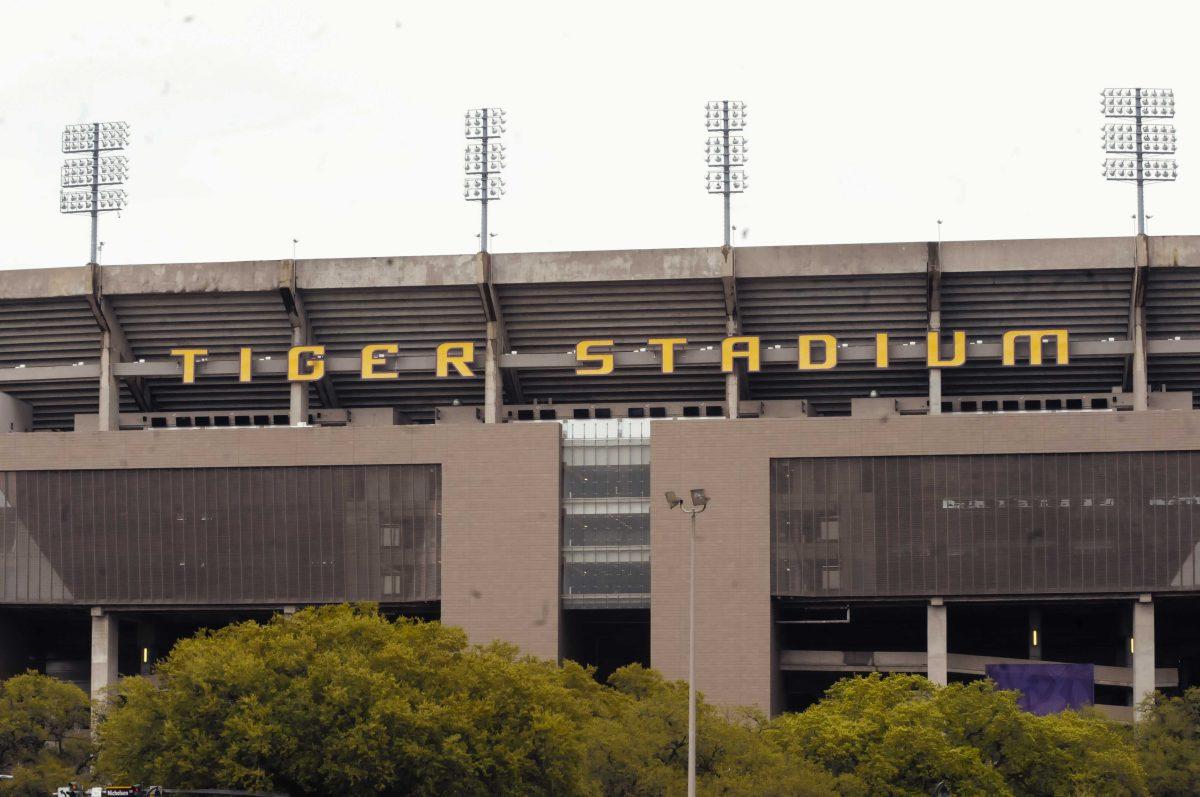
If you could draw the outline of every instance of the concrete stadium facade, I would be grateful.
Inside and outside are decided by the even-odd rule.
[[[1057,662],[1094,664],[1096,701],[1121,718],[1151,689],[1182,689],[1200,676],[1200,413],[1200,237],[1125,238],[527,254],[28,269],[0,273],[0,675],[32,666],[101,689],[121,674],[148,670],[175,638],[199,628],[319,603],[373,600],[392,613],[436,618],[465,628],[474,642],[505,639],[540,657],[581,659],[605,670],[639,660],[677,678],[687,673],[687,525],[660,496],[703,486],[713,501],[699,521],[696,598],[698,687],[712,700],[775,711],[802,706],[840,674],[878,670],[924,673],[939,681],[979,677],[989,663]],[[464,367],[439,368],[448,342]],[[1048,347],[1040,365],[1029,363],[1043,335]]]

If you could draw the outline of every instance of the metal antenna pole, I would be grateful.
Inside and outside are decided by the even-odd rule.
[[[90,257],[89,263],[94,264],[98,263],[98,222],[99,204],[98,200],[100,171],[100,123],[94,124],[92,156],[93,173],[91,191],[92,204],[90,213],[91,223]]]
[[[1141,102],[1141,88],[1135,88],[1135,132],[1136,156],[1137,222],[1137,229],[1138,235],[1145,235],[1144,194],[1143,167],[1142,111]]]
[[[722,101],[723,109],[723,140],[725,157],[723,166],[724,184],[723,198],[724,206],[724,247],[731,247],[731,205],[730,182],[731,173],[730,160],[729,101]]]

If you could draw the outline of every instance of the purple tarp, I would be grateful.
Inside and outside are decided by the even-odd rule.
[[[1090,664],[987,664],[985,670],[987,677],[995,681],[1000,689],[1020,691],[1021,695],[1018,701],[1021,708],[1034,714],[1043,715],[1055,713],[1068,709],[1076,709],[1094,704],[1094,666]]]

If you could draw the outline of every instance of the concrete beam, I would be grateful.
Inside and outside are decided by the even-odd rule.
[[[89,381],[97,379],[100,374],[100,367],[98,363],[86,363],[78,366],[55,366],[13,367],[0,369],[0,384],[81,381]],[[180,375],[182,370],[176,369],[175,374]]]
[[[4,277],[0,282],[0,300],[6,301],[87,296],[91,291],[89,268],[85,266],[76,267],[18,269],[4,270]]]
[[[277,288],[281,267],[290,261],[269,260],[207,263],[126,265],[103,266],[104,294],[108,296],[139,294],[186,294],[260,292],[271,292]]]
[[[612,251],[499,254],[491,255],[493,279],[497,284],[629,281],[633,280],[720,279],[722,265],[720,249],[713,248],[691,249],[616,250]]]
[[[301,290],[334,289],[355,289],[385,287],[453,286],[470,285],[475,281],[475,257],[471,255],[447,255],[443,256],[340,258],[296,261],[297,287]]]

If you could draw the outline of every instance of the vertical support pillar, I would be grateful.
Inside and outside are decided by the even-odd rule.
[[[927,609],[927,677],[932,683],[946,685],[948,681],[947,608],[939,596],[930,599]]]
[[[1155,641],[1154,608],[1151,595],[1142,593],[1132,608],[1132,628],[1131,646],[1133,674],[1133,702],[1135,706],[1155,691]]]
[[[929,368],[928,373],[928,415],[940,415],[942,400],[942,370],[938,368]],[[930,332],[939,333],[936,339],[940,341],[940,310],[932,310],[930,314]]]
[[[120,384],[114,373],[114,367],[118,357],[113,344],[113,333],[106,329],[102,334],[100,354],[100,366],[98,412],[98,431],[119,431],[120,391]]]
[[[1040,608],[1032,607],[1028,610],[1028,659],[1036,661],[1042,660],[1044,642],[1042,632],[1042,621]]]
[[[1148,409],[1148,379],[1144,308],[1139,307],[1134,310],[1133,351],[1131,377],[1133,400],[1133,410],[1138,411],[1144,411]]]
[[[292,382],[289,387],[290,394],[289,413],[289,425],[294,426],[307,422],[309,413],[308,382]],[[304,345],[306,336],[303,326],[294,326],[292,332],[292,346]]]
[[[487,321],[487,344],[485,350],[485,385],[484,422],[489,424],[500,423],[503,415],[503,379],[499,364],[500,351],[499,346],[498,321]]]
[[[1128,362],[1129,367],[1128,371],[1134,411],[1144,411],[1148,409],[1148,395],[1149,391],[1147,359],[1147,345],[1145,327],[1145,285],[1148,277],[1149,259],[1149,241],[1146,235],[1139,233],[1135,245],[1135,259],[1129,323],[1129,335],[1133,348],[1132,356]]]
[[[725,375],[725,398],[727,406],[727,418],[734,419],[739,418],[739,405],[742,392],[742,380],[744,371],[739,362],[735,361],[733,370]],[[736,335],[739,326],[735,317],[727,316],[726,335]]]
[[[90,694],[94,703],[102,702],[105,689],[116,682],[118,675],[118,625],[116,616],[94,606],[91,610],[91,645]]]

